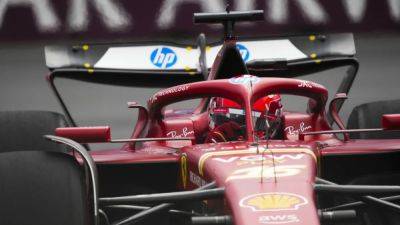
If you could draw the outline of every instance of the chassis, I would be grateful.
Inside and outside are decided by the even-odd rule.
[[[153,69],[143,66],[104,63],[104,57],[110,57],[111,48],[103,45],[93,46],[56,47],[52,46],[46,48],[46,60],[51,71],[48,80],[60,102],[70,127],[57,128],[54,136],[47,136],[48,139],[66,144],[81,153],[88,163],[92,180],[90,184],[93,196],[94,223],[135,224],[303,224],[311,225],[328,224],[398,224],[400,207],[397,203],[400,197],[394,194],[400,193],[399,179],[400,141],[396,139],[374,140],[351,139],[353,133],[383,132],[398,129],[400,125],[400,116],[395,114],[382,116],[382,128],[366,129],[346,129],[338,114],[340,108],[347,96],[358,70],[352,35],[347,34],[325,35],[313,35],[306,37],[292,37],[287,39],[305,52],[304,57],[280,58],[276,59],[255,58],[246,62],[237,46],[238,39],[232,34],[235,22],[258,20],[263,14],[259,11],[247,12],[231,12],[216,14],[195,14],[195,23],[223,23],[225,27],[224,43],[211,45],[219,50],[211,66],[207,66],[207,45],[204,34],[199,36],[198,46],[188,46],[199,50],[197,67],[168,68],[168,64],[174,61],[170,58]],[[165,86],[178,85],[158,92],[149,100],[147,108],[134,102],[128,103],[128,108],[138,109],[138,119],[130,137],[126,139],[111,139],[110,127],[79,127],[73,119],[56,86],[55,80],[61,77],[85,81],[121,85]],[[261,140],[255,137],[251,113],[252,103],[261,96],[274,93],[297,95],[310,99],[307,112],[285,112],[283,118],[283,139]],[[204,143],[204,135],[208,132],[209,116],[209,102],[211,97],[223,97],[239,101],[246,112],[246,134],[245,140],[219,143]],[[295,77],[342,66],[351,66],[329,106],[328,116],[325,111],[328,95],[326,88],[314,82],[294,79]],[[192,98],[202,98],[200,104],[192,110],[163,110],[167,105]],[[122,148],[99,151],[85,152],[86,143],[125,143]],[[134,47],[151,48],[161,46],[180,49],[180,45],[144,43],[137,45],[116,46],[120,49]],[[333,122],[338,126],[338,130],[331,129]],[[246,40],[251,44],[261,40]],[[160,79],[161,74],[168,74],[166,78]]]

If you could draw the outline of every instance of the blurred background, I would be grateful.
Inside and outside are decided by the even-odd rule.
[[[204,32],[210,42],[218,40],[221,34],[221,26],[193,25],[192,18],[194,12],[223,12],[228,1],[216,0],[170,0],[148,1],[110,0],[0,0],[0,110],[45,110],[62,112],[45,79],[48,72],[45,63],[43,50],[45,45],[74,45],[80,43],[113,42],[125,42],[149,40],[160,41],[171,41],[179,43],[194,43],[199,33]],[[237,35],[254,36],[312,34],[346,32],[353,32],[355,36],[357,55],[361,65],[360,70],[341,113],[346,121],[353,107],[366,102],[385,100],[400,99],[399,85],[400,57],[400,0],[235,0],[229,1],[232,10],[246,10],[261,9],[265,10],[265,22],[239,24],[237,28]],[[96,125],[112,124],[114,137],[127,137],[136,118],[136,113],[127,110],[126,102],[135,100],[143,104],[157,89],[119,87],[117,88],[105,85],[82,84],[77,81],[60,81],[61,90],[79,125]],[[334,86],[340,80],[335,74],[344,72],[335,70],[320,75],[305,78],[319,82],[329,87]]]

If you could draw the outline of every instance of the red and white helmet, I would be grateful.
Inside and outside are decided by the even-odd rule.
[[[237,103],[231,100],[224,98],[214,98],[211,103],[211,113],[214,124],[215,127],[229,121],[233,121],[237,123],[242,126],[245,125],[245,121],[244,112],[243,108]],[[257,127],[258,120],[265,121],[266,118],[269,121],[274,121],[279,118],[280,119],[282,113],[281,108],[282,110],[281,98],[279,94],[273,94],[261,98],[256,101],[253,106],[252,112],[254,117],[256,121],[256,130],[260,129],[265,130],[265,122],[263,127]]]

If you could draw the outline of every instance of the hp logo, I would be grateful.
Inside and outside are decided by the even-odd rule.
[[[151,56],[151,62],[156,66],[163,69],[168,68],[172,66],[176,63],[177,59],[177,56],[175,52],[171,49],[167,47],[159,47],[152,51]]]
[[[235,45],[237,46],[237,48],[239,51],[242,57],[242,58],[245,62],[249,60],[250,54],[249,50],[244,46],[244,45],[240,44]]]

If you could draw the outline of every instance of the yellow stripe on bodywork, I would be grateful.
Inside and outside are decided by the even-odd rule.
[[[181,163],[181,175],[183,188],[186,188],[187,184],[188,176],[187,157],[187,155],[186,154],[182,154],[180,161]]]
[[[218,156],[239,155],[254,153],[257,153],[257,149],[258,148],[251,148],[253,149],[239,150],[220,151],[216,152],[209,152],[202,155],[199,160],[198,165],[199,174],[203,177],[203,170],[206,160],[212,157]],[[276,149],[269,149],[267,150],[263,148],[259,148],[258,151],[259,154],[263,153],[261,152],[268,153],[278,154],[287,153],[301,153],[310,155],[314,160],[318,163],[317,157],[313,151],[307,148],[288,148],[282,149],[284,148]]]

